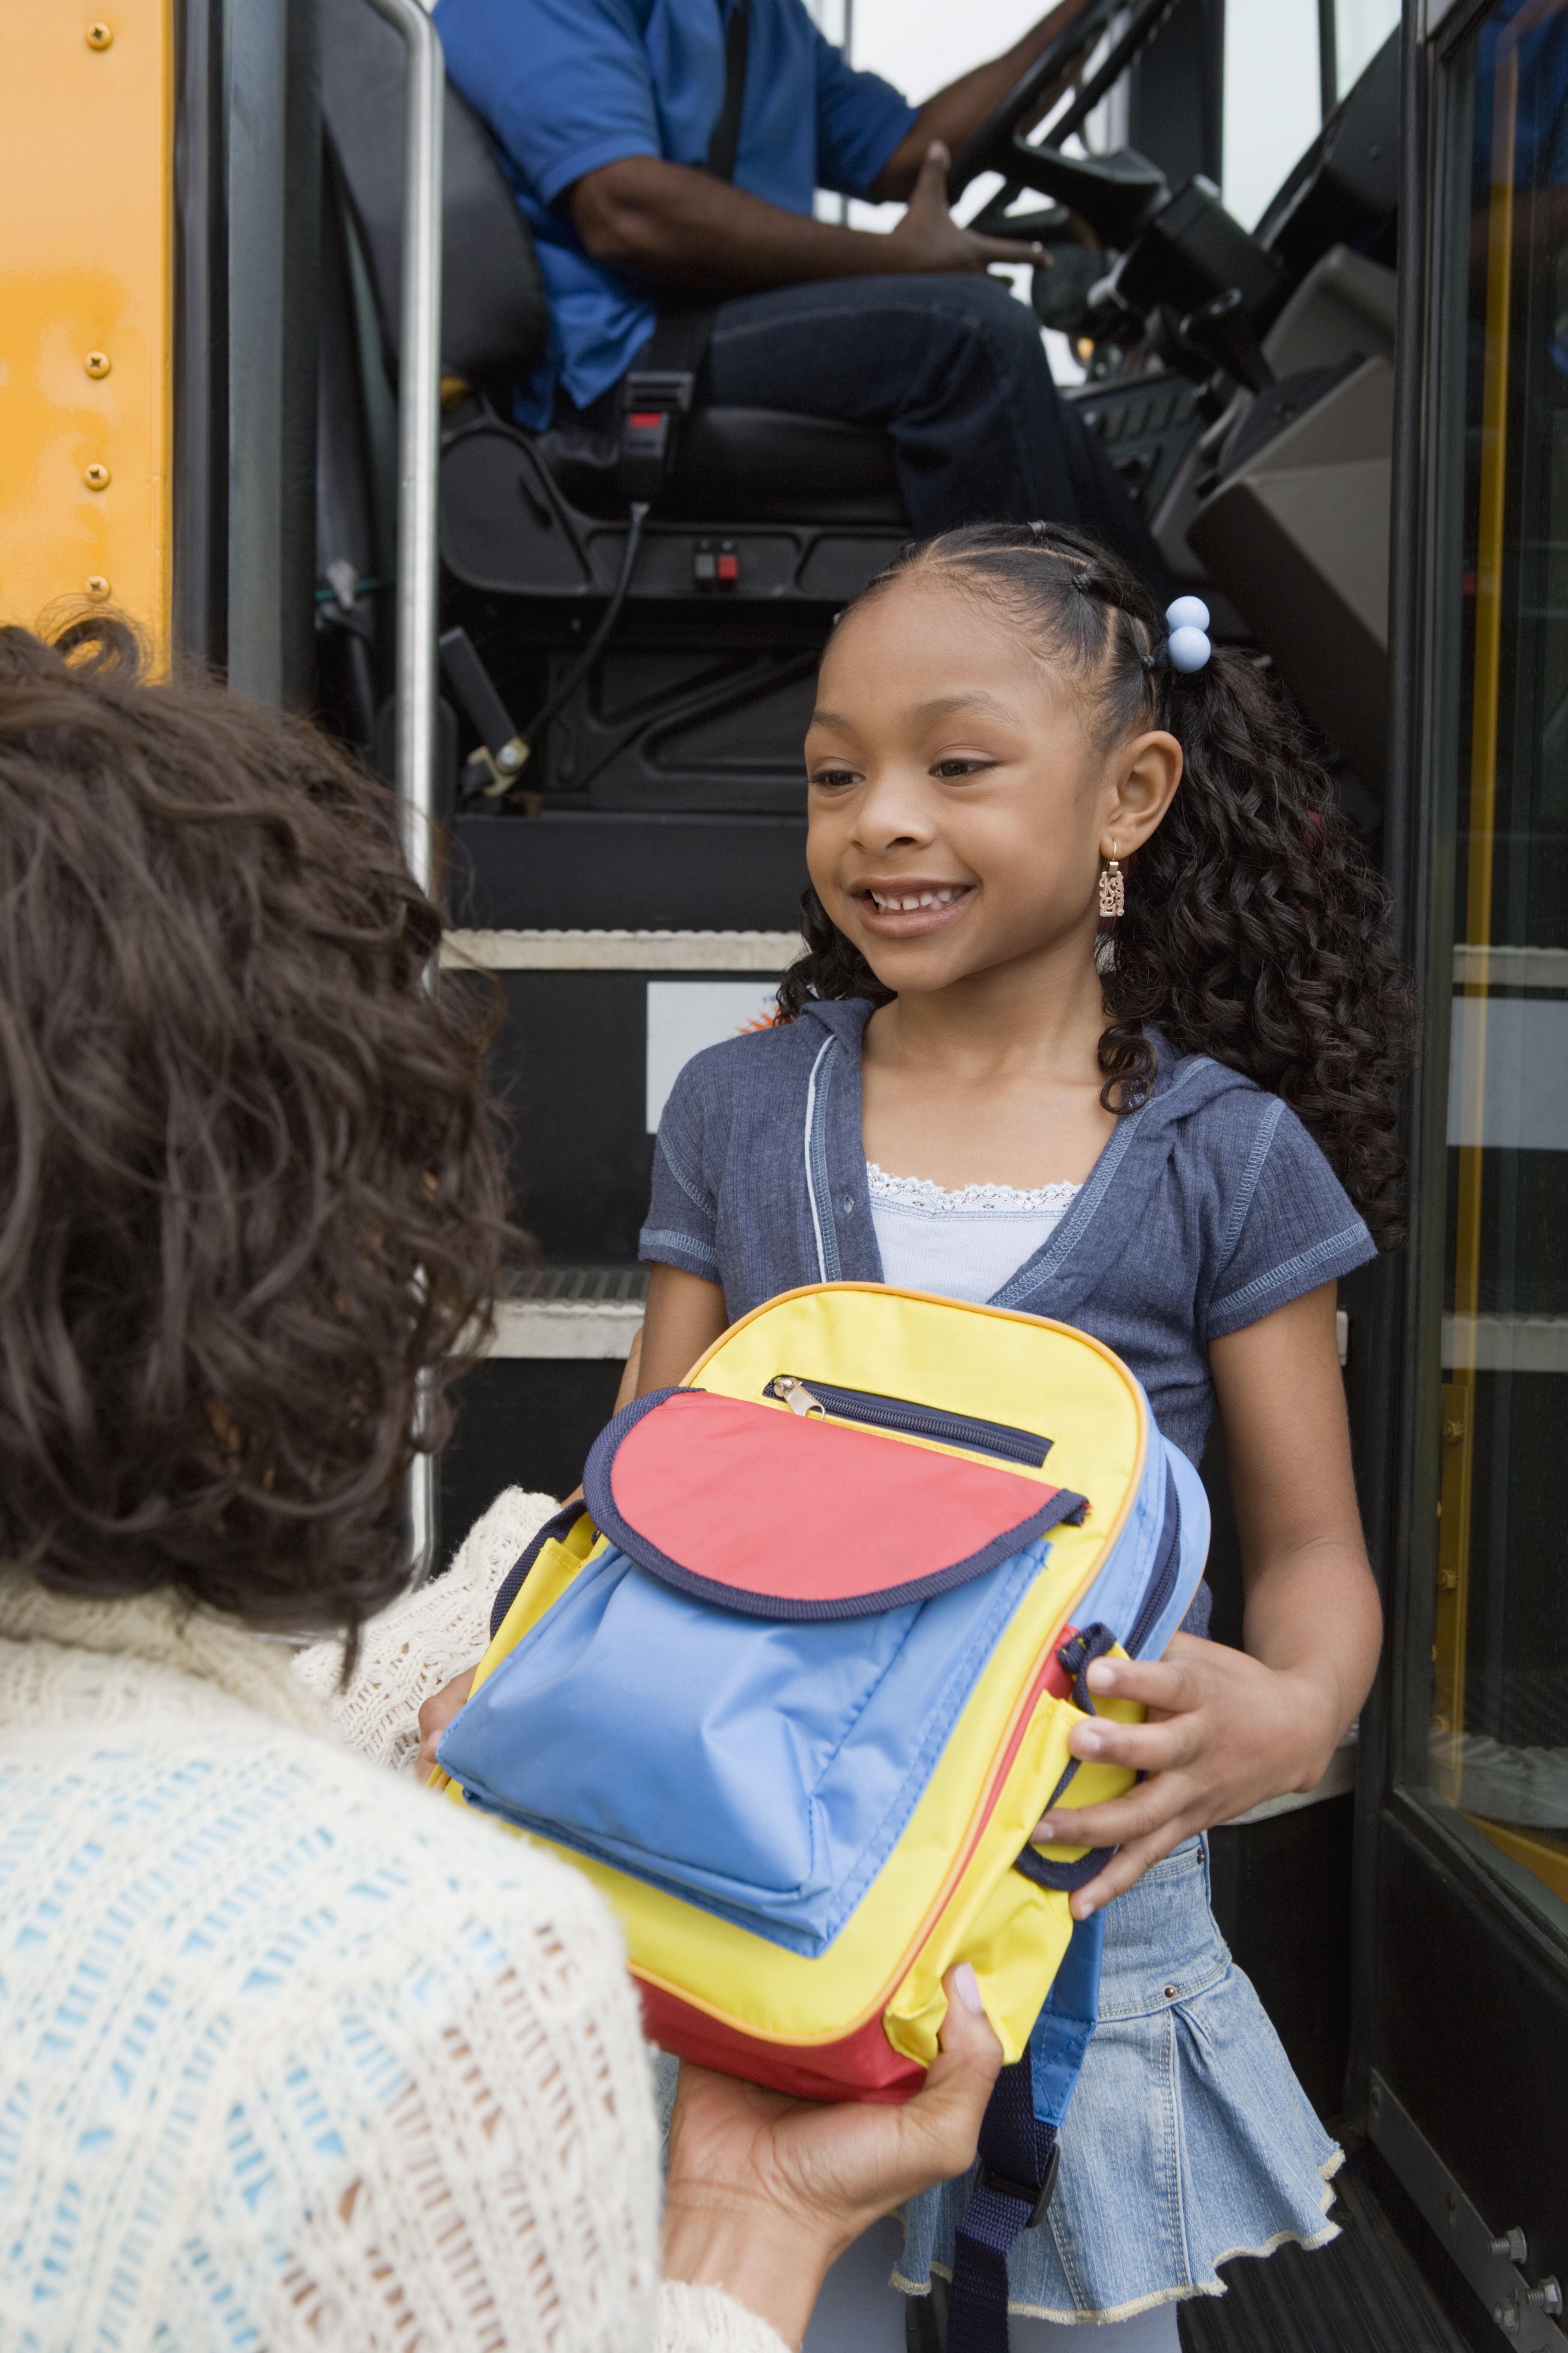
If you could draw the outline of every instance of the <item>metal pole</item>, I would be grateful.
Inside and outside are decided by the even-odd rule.
[[[409,867],[427,893],[434,885],[437,682],[437,501],[440,421],[440,332],[443,185],[444,62],[438,37],[419,0],[369,0],[369,5],[399,33],[405,46],[402,263],[398,375],[399,417],[399,491],[396,580],[395,783],[400,835]],[[435,1566],[437,1534],[437,1462],[429,1453],[418,1452],[411,1464],[406,1495],[416,1582]]]
[[[419,0],[369,0],[369,5],[399,32],[405,44],[403,237],[398,374],[399,410],[399,495],[396,602],[395,772],[400,828],[408,862],[423,889],[432,887],[437,685],[437,489],[440,419],[440,335],[444,61],[435,28]]]

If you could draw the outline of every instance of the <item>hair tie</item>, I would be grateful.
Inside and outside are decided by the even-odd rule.
[[[1209,661],[1213,649],[1207,632],[1210,622],[1210,611],[1199,597],[1183,595],[1168,606],[1164,617],[1169,634],[1163,653],[1171,669],[1181,674],[1191,675],[1202,670]]]

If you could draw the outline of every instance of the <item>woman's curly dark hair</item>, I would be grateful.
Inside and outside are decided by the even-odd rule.
[[[142,684],[134,635],[112,617],[93,617],[47,645],[17,628],[0,632],[0,1554],[63,1593],[118,1599],[164,1585],[260,1627],[353,1632],[407,1582],[400,1490],[416,1451],[439,1443],[453,1352],[484,1335],[506,1238],[504,1177],[479,1085],[493,1010],[473,986],[428,987],[441,925],[399,849],[391,797],[318,733],[198,681]]]
[[[1087,534],[1058,525],[963,528],[903,552],[845,612],[907,580],[940,578],[992,601],[1092,702],[1106,744],[1144,729],[1168,729],[1184,747],[1184,777],[1163,822],[1127,866],[1126,904],[1101,980],[1109,1024],[1099,1043],[1103,1103],[1118,1113],[1136,1108],[1153,1084],[1157,1059],[1144,1025],[1158,1027],[1178,1053],[1205,1052],[1285,1098],[1318,1142],[1379,1242],[1392,1248],[1403,1239],[1397,1197],[1405,1163],[1395,1135],[1398,1083],[1414,1029],[1413,997],[1388,935],[1389,891],[1335,800],[1331,781],[1275,683],[1240,651],[1217,648],[1202,671],[1183,678],[1159,658],[1166,630],[1157,603],[1129,566]],[[807,955],[789,970],[779,994],[782,1018],[795,1018],[809,997],[891,997],[809,888],[801,901]]]

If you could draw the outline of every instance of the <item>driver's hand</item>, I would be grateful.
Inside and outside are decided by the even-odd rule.
[[[802,2337],[827,2268],[874,2221],[919,2191],[963,2172],[973,2159],[982,2118],[1001,2063],[1001,2047],[983,2010],[973,1968],[961,1963],[943,1980],[949,2001],[939,2055],[918,2094],[901,2105],[851,2103],[822,2106],[756,2087],[683,2062],[671,2123],[665,2209],[665,2277],[723,2287],[794,2345]]]
[[[947,196],[948,150],[942,142],[934,142],[929,146],[903,218],[887,237],[890,268],[906,272],[984,272],[998,264],[1049,267],[1049,256],[1041,244],[975,235],[952,219]]]

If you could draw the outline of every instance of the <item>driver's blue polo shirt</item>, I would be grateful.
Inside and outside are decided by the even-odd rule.
[[[647,155],[690,165],[703,163],[725,91],[725,27],[732,0],[440,0],[435,13],[450,77],[499,139],[538,250],[552,311],[548,354],[518,397],[519,421],[541,427],[549,422],[557,381],[583,406],[619,378],[654,328],[654,304],[625,278],[588,258],[558,197],[586,173],[625,157]],[[915,110],[879,76],[853,70],[814,25],[802,0],[751,0],[748,65],[735,184],[784,210],[809,215],[816,187],[864,197],[915,119]]]

